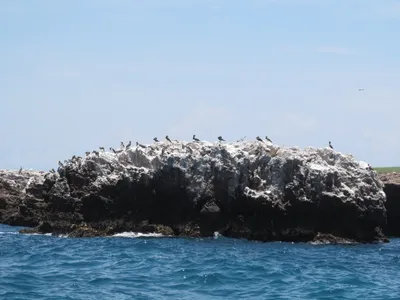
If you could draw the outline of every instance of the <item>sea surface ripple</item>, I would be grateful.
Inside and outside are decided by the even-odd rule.
[[[264,243],[219,237],[206,239],[155,237],[141,237],[73,238],[63,238],[44,235],[25,235],[16,233],[19,228],[0,225],[0,299],[117,299],[300,299],[400,299],[400,239],[392,239],[389,244],[343,246],[282,243]]]

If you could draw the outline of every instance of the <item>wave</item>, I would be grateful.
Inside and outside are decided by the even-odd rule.
[[[131,232],[121,232],[123,233],[118,233],[113,235],[112,237],[116,237],[133,238],[150,237],[167,237],[169,236],[158,233],[149,233]]]

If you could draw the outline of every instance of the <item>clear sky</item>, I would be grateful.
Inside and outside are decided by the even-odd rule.
[[[167,134],[172,138],[188,140],[195,134],[201,139],[214,141],[220,135],[231,142],[245,136],[250,139],[267,135],[276,143],[281,145],[325,147],[331,141],[337,151],[348,153],[375,166],[391,166],[400,164],[400,1],[390,0],[145,0],[57,0],[0,0],[0,168],[27,168],[42,169],[57,168],[57,162],[102,146],[119,148],[120,141],[150,143],[155,135],[160,139]]]

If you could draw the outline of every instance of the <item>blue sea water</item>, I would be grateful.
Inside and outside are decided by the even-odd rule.
[[[219,237],[202,239],[186,238],[146,237],[133,238],[123,237],[89,238],[74,239],[41,235],[24,235],[17,232],[19,228],[0,225],[0,299],[180,299],[400,299],[400,239],[393,239],[389,244],[369,245],[319,245],[284,243],[264,243]]]

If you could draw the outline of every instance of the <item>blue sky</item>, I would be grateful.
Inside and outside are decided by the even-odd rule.
[[[1,0],[0,5],[0,121],[1,130],[0,168],[20,168],[48,169],[57,166],[57,162],[99,147],[118,147],[121,141],[151,143],[154,136],[190,140],[194,132],[200,139],[215,140],[220,134],[227,140],[268,135],[276,144],[305,147],[310,146],[325,147],[330,139],[336,150],[353,155],[376,166],[400,165],[400,38],[400,1],[388,0],[176,0],[136,0],[34,1]]]

